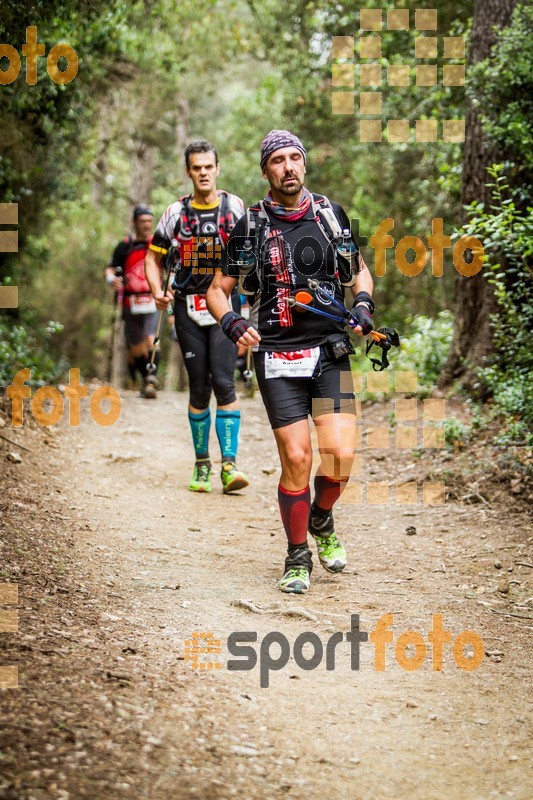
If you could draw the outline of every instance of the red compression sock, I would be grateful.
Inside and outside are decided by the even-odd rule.
[[[313,506],[318,508],[318,510],[328,511],[332,509],[347,484],[348,478],[342,481],[329,478],[320,473],[317,473],[314,480],[314,484],[315,494]]]
[[[286,533],[288,539],[289,545],[302,545],[306,543],[307,539],[307,532],[310,509],[310,491],[309,486],[302,490],[293,492],[285,489],[279,483],[278,490],[278,499],[281,517]]]

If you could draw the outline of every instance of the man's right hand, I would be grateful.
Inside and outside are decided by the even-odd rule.
[[[247,321],[235,311],[228,311],[220,320],[221,327],[226,336],[232,340],[235,344],[245,346],[252,346],[259,343],[261,339],[260,334],[251,326],[249,326]]]
[[[261,340],[261,336],[256,330],[256,329],[250,326],[246,331],[237,341],[237,345],[246,347],[250,347],[259,344]]]
[[[123,276],[121,272],[120,267],[116,267],[117,271],[112,267],[107,267],[105,270],[105,275],[106,283],[113,289],[118,293],[123,287],[124,283]]]
[[[166,296],[161,289],[154,296],[156,307],[159,310],[164,310],[168,309],[169,305],[173,300],[173,294],[171,290],[167,289]]]

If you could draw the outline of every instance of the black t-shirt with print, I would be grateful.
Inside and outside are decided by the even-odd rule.
[[[299,290],[309,290],[308,281],[312,277],[325,284],[340,302],[344,302],[344,292],[339,283],[349,284],[354,280],[345,261],[335,258],[335,245],[327,240],[315,220],[311,208],[302,219],[291,222],[269,213],[270,227],[269,234],[263,245],[264,258],[262,291],[256,296],[250,316],[250,322],[261,334],[260,350],[280,351],[314,347],[323,344],[332,334],[341,334],[344,330],[344,324],[340,317],[340,312],[333,304],[325,305],[314,299],[312,305],[334,315],[339,315],[339,322],[331,320],[309,311],[299,310],[287,304],[286,299]],[[242,271],[238,263],[247,235],[247,219],[246,215],[239,220],[230,236],[221,267],[223,273],[237,279]],[[342,229],[350,229],[349,220],[341,206],[332,201],[331,205]],[[338,279],[334,273],[337,265],[339,272]]]
[[[171,204],[159,220],[150,248],[164,255],[170,250],[172,238],[177,237],[178,247],[174,255],[177,260],[177,270],[175,282],[178,286],[177,296],[206,293],[219,266],[225,245],[221,240],[221,230],[226,231],[225,239],[229,233],[228,219],[236,222],[244,212],[242,201],[235,195],[228,193],[224,218],[219,220],[221,196],[223,192],[219,191],[218,204],[206,207],[199,206],[190,197],[181,199]],[[185,200],[189,201],[188,226],[186,231],[181,229]]]
[[[213,280],[215,269],[214,259],[208,257],[211,253],[215,254],[215,247],[219,252],[220,240],[217,224],[219,210],[218,206],[208,210],[196,208],[192,203],[191,205],[198,221],[198,226],[195,241],[198,253],[194,255],[194,272],[182,268],[177,274],[176,285],[185,284],[176,290],[179,295],[200,294],[205,294]],[[153,240],[153,245],[168,247],[170,243],[156,231]]]
[[[214,275],[214,271],[218,266],[219,258],[210,257],[210,254],[218,253],[221,246],[219,232],[217,225],[219,207],[206,210],[197,208],[191,204],[198,221],[198,272],[193,274],[183,290],[182,294],[205,294],[212,282]]]

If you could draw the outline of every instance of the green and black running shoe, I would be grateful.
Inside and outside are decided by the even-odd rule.
[[[223,492],[226,493],[237,491],[249,485],[249,481],[246,475],[237,469],[236,464],[232,461],[222,461],[221,478],[223,486]]]
[[[344,547],[334,532],[334,523],[332,511],[325,515],[318,515],[313,513],[313,508],[312,506],[309,523],[309,532],[313,537],[317,544],[318,556],[321,564],[328,572],[337,573],[341,572],[347,565],[347,559],[346,552]]]
[[[195,463],[193,474],[189,486],[189,490],[197,492],[211,492],[211,487],[210,481],[211,465],[208,460],[200,460]]]
[[[303,594],[307,592],[310,586],[310,578],[312,570],[312,557],[309,549],[307,545],[296,548],[289,549],[289,554],[286,559],[285,564],[285,572],[282,578],[276,585],[285,593]]]

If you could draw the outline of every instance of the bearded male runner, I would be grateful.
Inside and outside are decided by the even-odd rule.
[[[238,345],[253,346],[257,380],[278,447],[281,468],[278,496],[281,519],[289,542],[284,574],[277,586],[284,592],[305,593],[309,587],[313,561],[307,542],[308,530],[317,543],[319,561],[328,572],[339,573],[346,567],[346,552],[335,532],[332,509],[349,480],[356,444],[356,407],[348,355],[353,352],[342,321],[304,310],[306,303],[325,311],[312,292],[317,280],[325,293],[343,304],[348,286],[353,294],[353,316],[358,323],[354,333],[367,335],[372,329],[372,278],[351,235],[349,221],[341,206],[305,189],[306,151],[300,139],[288,130],[273,130],[262,141],[260,163],[262,174],[271,187],[265,199],[248,210],[235,227],[229,239],[221,273],[216,276],[208,292],[208,306],[228,337]],[[240,277],[243,290],[254,296],[249,322],[230,309],[228,298]],[[314,497],[312,505],[309,486],[312,463],[309,414],[316,427],[321,463],[314,480]],[[333,303],[328,308],[335,315]]]

